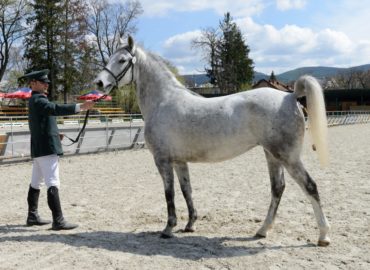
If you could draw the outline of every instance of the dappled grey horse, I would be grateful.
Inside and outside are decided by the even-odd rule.
[[[145,142],[154,157],[155,163],[163,180],[168,213],[167,224],[161,235],[165,237],[173,237],[172,231],[177,223],[174,199],[174,170],[176,171],[189,213],[189,219],[185,228],[185,232],[193,232],[197,214],[193,204],[188,166],[187,162],[214,162],[223,161],[238,156],[258,145],[263,147],[267,161],[271,185],[271,201],[266,219],[256,235],[265,238],[268,230],[272,227],[280,200],[285,187],[283,168],[285,168],[303,190],[311,201],[320,232],[318,244],[323,247],[331,243],[328,235],[329,225],[322,209],[316,184],[303,166],[300,156],[304,137],[305,127],[304,115],[297,101],[298,97],[306,96],[309,124],[313,139],[321,164],[325,165],[328,159],[327,148],[327,126],[322,89],[314,78],[305,76],[298,79],[293,93],[288,93],[269,88],[256,89],[222,97],[204,98],[185,88],[175,77],[161,58],[136,46],[133,39],[129,37],[125,45],[121,39],[121,45],[111,57],[105,68],[97,75],[96,82],[98,87],[108,93],[112,88],[133,82],[136,84],[137,98],[145,123]]]

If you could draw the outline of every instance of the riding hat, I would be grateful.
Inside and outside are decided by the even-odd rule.
[[[50,81],[48,77],[49,71],[48,69],[43,69],[45,70],[33,71],[31,72],[26,74],[19,78],[19,80],[25,79],[28,81],[36,80],[42,82],[46,83],[50,83]]]

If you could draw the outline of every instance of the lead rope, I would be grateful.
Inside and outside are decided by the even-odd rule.
[[[68,145],[66,145],[62,144],[65,146],[70,146],[78,142],[82,133],[83,133],[87,124],[88,119],[90,112],[90,110],[87,110],[85,116],[83,125],[78,134],[76,138],[74,139],[71,138],[65,134],[63,136],[70,140],[72,143]],[[93,100],[94,102],[98,102],[98,101],[107,97],[107,94],[105,94],[103,95],[97,99]]]

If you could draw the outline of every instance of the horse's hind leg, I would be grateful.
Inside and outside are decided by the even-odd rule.
[[[266,237],[267,231],[272,228],[273,223],[275,219],[277,210],[283,193],[285,188],[285,184],[283,168],[282,164],[276,159],[267,151],[265,149],[265,155],[267,160],[269,173],[270,177],[271,187],[271,201],[267,215],[263,224],[261,228],[257,232],[256,236],[262,237]]]
[[[189,172],[188,167],[186,163],[175,163],[174,166],[176,172],[179,180],[182,192],[187,204],[189,215],[189,220],[185,228],[185,232],[194,232],[195,230],[194,224],[197,218],[197,213],[195,208],[194,208],[192,196],[192,190],[190,182]]]
[[[320,233],[318,244],[320,246],[326,246],[330,244],[330,239],[327,234],[328,234],[330,227],[326,217],[323,212],[321,205],[316,183],[312,179],[308,173],[303,166],[300,160],[299,160],[292,163],[284,165],[290,174],[303,190],[306,194],[310,200],[313,207],[314,213],[319,227]]]
[[[161,237],[165,238],[169,238],[173,237],[172,230],[177,224],[177,220],[174,199],[175,194],[174,187],[174,177],[173,168],[170,162],[166,159],[155,158],[155,162],[159,172],[161,175],[163,180],[165,193],[166,203],[167,203],[168,219],[167,224],[165,228],[161,233]]]

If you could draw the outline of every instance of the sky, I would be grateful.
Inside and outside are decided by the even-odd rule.
[[[135,40],[146,50],[159,54],[176,66],[181,74],[203,73],[206,65],[202,51],[191,47],[191,41],[201,35],[201,31],[210,27],[217,28],[225,13],[229,12],[241,31],[246,42],[251,50],[249,55],[254,61],[255,71],[270,74],[272,70],[276,74],[304,66],[323,66],[348,67],[370,63],[370,0],[223,0],[140,0],[144,11],[137,21],[138,32],[134,36]]]

